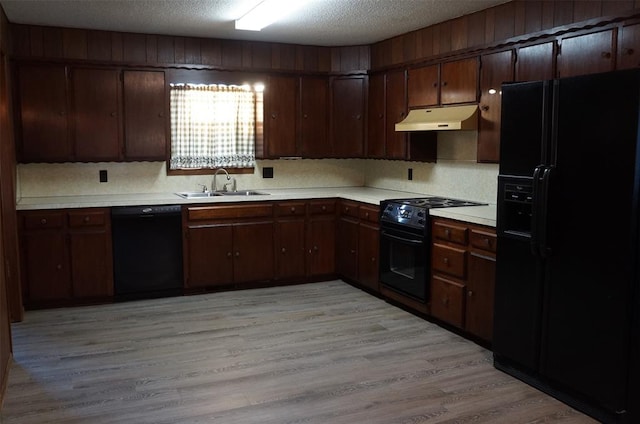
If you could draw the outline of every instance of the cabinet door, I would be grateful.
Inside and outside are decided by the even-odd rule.
[[[614,69],[613,40],[613,30],[607,30],[594,33],[566,38],[562,39],[561,42],[557,62],[559,78],[611,71]]]
[[[273,252],[274,240],[274,226],[272,222],[258,222],[254,223],[236,224],[233,229],[234,234],[233,247],[234,265],[234,281],[238,283],[256,281],[271,280],[274,276],[274,256]]]
[[[294,77],[280,76],[270,76],[266,87],[264,93],[265,140],[267,157],[275,158],[300,155],[297,145],[296,138],[296,113],[297,103],[296,99],[298,79]]]
[[[276,248],[275,252],[276,262],[276,277],[280,279],[287,279],[305,276],[305,223],[304,219],[296,219],[279,221],[275,224],[276,228]]]
[[[462,328],[464,324],[465,303],[464,292],[465,288],[463,284],[437,276],[433,276],[431,283],[431,314],[436,318],[453,325]]]
[[[499,162],[501,103],[501,83],[513,81],[513,50],[501,52],[482,56],[480,87],[480,109],[477,156],[478,162]]]
[[[300,141],[303,156],[309,158],[321,158],[331,156],[331,147],[328,141],[328,126],[327,113],[328,99],[328,82],[327,78],[308,77],[302,77],[300,85],[301,89],[301,108],[300,131]]]
[[[186,287],[192,288],[222,285],[229,285],[233,283],[233,262],[232,225],[218,225],[217,226],[191,227],[187,229],[187,237],[185,241],[186,268],[187,272]]]
[[[120,155],[120,115],[119,92],[119,74],[118,70],[79,68],[74,68],[72,72],[72,91],[74,148],[76,160],[98,161],[109,160],[117,160]]]
[[[393,71],[386,74],[386,86],[385,90],[386,102],[386,110],[385,114],[386,120],[385,157],[388,159],[405,159],[407,152],[407,137],[405,132],[395,132],[395,124],[401,121],[406,117],[407,105],[406,95],[407,95],[405,70]]]
[[[71,290],[69,264],[67,253],[67,246],[63,229],[52,229],[40,231],[26,231],[23,239],[24,243],[23,278],[26,282],[29,302],[70,299],[71,295]]]
[[[165,160],[167,145],[165,111],[165,83],[164,72],[158,71],[123,71],[123,78],[124,90],[123,94],[124,102],[124,129],[125,159],[130,160]]]
[[[494,290],[495,286],[495,259],[489,257],[471,253],[469,257],[466,308],[466,322],[465,324],[467,331],[485,340],[492,341],[493,323]]]
[[[332,80],[332,112],[331,116],[332,124],[332,138],[333,156],[343,158],[362,157],[364,148],[364,127],[365,93],[366,81],[364,77],[339,77]]]
[[[70,243],[71,273],[72,289],[74,298],[108,297],[113,295],[113,270],[112,252],[110,240],[111,234],[103,229],[78,232],[74,231],[69,233]]]
[[[369,158],[385,158],[385,74],[376,74],[369,77],[369,83],[367,135],[366,148],[366,156]]]
[[[640,24],[634,24],[621,27],[618,34],[618,58],[617,69],[625,69],[636,68],[640,66]]]
[[[338,274],[353,281],[358,281],[358,222],[344,217],[338,220],[338,232],[339,236],[337,239],[337,270]]]
[[[549,80],[554,78],[555,74],[555,70],[554,66],[555,60],[555,42],[548,42],[520,48],[517,51],[515,66],[515,81],[528,81]]]
[[[361,223],[359,229],[358,252],[358,281],[364,286],[377,293],[379,292],[379,227],[377,226]]]
[[[72,151],[68,136],[68,112],[66,83],[67,79],[65,66],[29,65],[20,65],[18,69],[20,125],[20,141],[18,145],[21,162],[44,162],[67,161],[71,159]]]
[[[335,218],[323,216],[311,218],[308,225],[307,250],[309,260],[308,264],[308,268],[310,276],[317,276],[330,275],[334,274],[336,269],[335,262]]]
[[[408,70],[408,108],[430,106],[434,106],[439,104],[438,94],[439,94],[439,65],[432,65]]]
[[[440,88],[441,86],[440,103],[443,105],[447,104],[477,102],[478,70],[478,60],[475,58],[468,59],[460,60],[441,64]]]

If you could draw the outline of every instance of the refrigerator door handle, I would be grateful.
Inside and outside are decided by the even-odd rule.
[[[541,256],[539,242],[538,238],[540,233],[539,229],[540,223],[539,224],[540,210],[540,180],[541,174],[545,166],[543,165],[538,165],[535,169],[533,175],[533,191],[532,196],[533,198],[531,208],[531,236],[530,243],[532,256]]]
[[[539,232],[538,236],[539,242],[539,250],[541,257],[548,257],[552,251],[547,244],[548,225],[549,191],[550,182],[552,174],[555,168],[554,166],[546,167],[542,176],[542,189],[539,214]]]

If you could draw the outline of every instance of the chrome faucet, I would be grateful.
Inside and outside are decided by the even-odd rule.
[[[215,172],[213,178],[212,187],[212,191],[215,192],[219,190],[217,188],[216,177],[221,171],[225,173],[228,181],[232,179],[231,178],[228,172],[223,168],[218,168]],[[223,185],[224,191],[226,191],[225,185]],[[235,192],[235,188],[234,186],[234,190]],[[235,184],[235,179],[234,182]]]

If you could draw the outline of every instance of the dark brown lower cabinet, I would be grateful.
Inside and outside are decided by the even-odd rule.
[[[476,337],[488,342],[492,341],[494,287],[495,283],[495,258],[496,238],[495,229],[488,227],[435,217],[432,221],[432,241],[431,266],[432,264],[430,314],[437,319],[459,328]]]
[[[308,203],[308,215],[306,235],[307,267],[307,274],[310,279],[319,279],[326,277],[334,276],[336,271],[336,260],[335,256],[336,242],[336,221],[335,214],[336,202],[334,198],[329,200],[313,200]]]
[[[236,284],[272,280],[274,275],[274,238],[273,205],[269,203],[215,206],[197,206],[185,208],[183,213],[184,233],[185,288],[199,288],[221,286],[230,286]]]
[[[289,201],[276,204],[275,242],[276,273],[275,278],[279,280],[287,280],[304,279],[306,276],[306,261],[307,257],[306,248],[306,202],[302,201]]]
[[[53,306],[79,300],[110,298],[113,294],[113,275],[110,218],[109,209],[105,208],[41,211],[27,211],[19,212],[21,251],[22,281],[25,306]]]
[[[379,207],[371,205],[347,200],[341,200],[339,210],[339,218],[336,249],[338,274],[349,281],[374,293],[379,293],[378,263],[379,255],[379,232],[378,221]]]

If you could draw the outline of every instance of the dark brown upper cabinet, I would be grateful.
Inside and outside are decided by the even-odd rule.
[[[367,128],[366,147],[366,157],[371,158],[383,158],[385,155],[385,141],[386,137],[385,128],[386,115],[385,100],[385,82],[386,76],[383,72],[369,76]]]
[[[385,157],[388,159],[405,159],[407,154],[407,137],[405,132],[395,132],[395,124],[401,121],[406,117],[407,111],[407,85],[406,72],[403,70],[387,71],[385,85],[385,116],[386,120],[385,127]]]
[[[344,158],[362,157],[364,152],[364,138],[366,77],[361,76],[353,77],[336,77],[331,80],[331,132],[333,152],[334,157]]]
[[[408,72],[408,108],[412,108],[463,103],[472,103],[477,101],[478,69],[478,58],[469,58],[411,69]]]
[[[547,42],[523,47],[516,49],[515,78],[516,81],[533,81],[554,79],[555,73],[555,42],[551,41]]]
[[[618,56],[617,69],[627,69],[640,67],[640,23],[634,23],[636,24],[627,25],[620,27],[618,34]]]
[[[264,93],[264,114],[266,157],[270,158],[289,157],[300,155],[297,143],[296,132],[297,98],[298,78],[291,76],[274,76],[268,77]]]
[[[615,48],[614,43],[613,30],[606,30],[597,32],[563,38],[559,41],[559,50],[557,58],[558,76],[559,78],[596,73],[605,72],[614,70],[615,60]]]
[[[124,155],[127,160],[164,160],[166,156],[167,144],[167,121],[165,117],[165,77],[163,71],[123,71],[123,80],[124,108],[123,112],[124,122]]]
[[[501,111],[501,83],[513,81],[513,50],[506,51],[484,55],[481,58],[480,89],[480,102],[477,155],[478,162],[499,162]]]
[[[71,77],[72,109],[75,161],[113,161],[118,160],[120,155],[121,124],[120,87],[119,71],[114,69],[72,68]]]
[[[328,136],[328,129],[329,125],[328,116],[328,107],[329,81],[327,77],[321,77],[303,76],[300,80],[300,103],[299,136],[302,156],[306,158],[319,158],[328,157],[332,154]]]
[[[20,162],[47,162],[66,161],[71,157],[72,149],[69,137],[69,124],[68,120],[69,110],[67,95],[67,67],[60,65],[39,65],[22,64],[17,67],[18,90],[17,101],[17,151]]]

